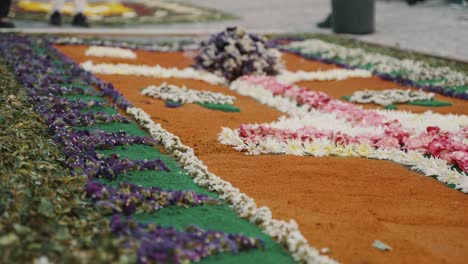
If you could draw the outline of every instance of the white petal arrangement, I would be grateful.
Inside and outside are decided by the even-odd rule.
[[[277,81],[284,83],[289,84],[301,81],[323,81],[340,80],[344,80],[350,78],[367,78],[372,77],[372,72],[366,70],[358,69],[348,70],[350,69],[330,69],[332,70],[320,71],[302,71],[302,70],[294,72],[288,71],[282,71],[277,77]]]
[[[158,78],[183,78],[201,80],[211,84],[224,84],[228,83],[228,80],[218,75],[206,71],[194,69],[190,67],[182,69],[172,68],[165,68],[158,65],[154,66],[144,65],[135,65],[120,63],[116,64],[104,63],[95,64],[91,61],[87,61],[80,64],[84,69],[94,73],[103,74],[133,75]],[[321,81],[342,80],[350,78],[367,78],[372,76],[372,73],[366,70],[358,69],[351,70],[345,69],[333,69],[325,71],[299,71],[295,72],[287,71],[283,71],[277,76],[278,80],[284,83],[292,83],[302,81],[310,81],[314,80]]]
[[[378,104],[383,106],[398,103],[404,103],[416,101],[421,100],[430,100],[434,98],[434,93],[427,93],[420,90],[415,91],[411,90],[391,89],[381,90],[382,91],[371,90],[357,91],[352,94],[350,98],[350,102],[363,103],[371,103]]]
[[[295,260],[306,263],[333,264],[338,263],[327,256],[321,255],[318,250],[310,246],[299,230],[297,223],[293,219],[288,222],[281,220],[273,219],[271,211],[268,207],[257,207],[253,199],[240,191],[228,182],[208,171],[208,168],[195,155],[193,149],[183,145],[180,139],[173,134],[162,128],[160,124],[155,124],[149,115],[145,113],[142,109],[135,107],[128,107],[126,113],[133,117],[143,127],[147,129],[152,137],[162,143],[168,154],[175,158],[182,168],[186,170],[196,184],[218,193],[222,199],[228,203],[236,212],[239,216],[257,225],[267,234],[280,244],[285,246]]]
[[[170,100],[175,102],[186,103],[200,103],[223,104],[233,104],[236,98],[233,96],[228,96],[221,93],[217,93],[208,91],[199,91],[191,89],[188,89],[184,86],[180,87],[172,84],[163,83],[158,86],[149,86],[145,88],[141,91],[141,94],[147,96],[154,98],[165,100]]]
[[[319,54],[318,56],[325,59],[339,59],[346,62],[349,66],[356,67],[361,67],[367,64],[372,71],[390,74],[397,72],[403,77],[414,81],[427,80],[440,80],[436,85],[447,86],[463,86],[468,85],[468,75],[453,70],[448,67],[434,67],[422,61],[415,61],[407,59],[399,59],[385,55],[376,53],[371,53],[359,48],[350,48],[316,39],[310,39],[302,41],[296,41],[282,47],[283,48],[296,51],[307,54]]]
[[[309,155],[318,157],[331,155],[352,157],[359,156],[369,158],[391,160],[408,166],[413,170],[419,171],[428,176],[435,176],[439,181],[454,185],[456,189],[468,193],[468,177],[464,171],[454,170],[447,160],[456,160],[457,164],[466,171],[468,162],[468,141],[466,135],[468,127],[468,116],[446,115],[435,114],[429,111],[423,114],[416,114],[399,111],[371,110],[366,110],[352,104],[328,98],[322,93],[308,91],[295,86],[281,84],[271,77],[256,77],[250,76],[241,78],[231,84],[230,89],[234,90],[243,95],[250,96],[267,105],[288,114],[290,118],[282,117],[276,122],[265,124],[242,125],[239,129],[222,128],[218,138],[221,143],[232,146],[239,151],[246,151],[249,155],[276,154]],[[434,157],[426,157],[427,147],[427,142],[436,138],[429,132],[435,127],[443,131],[444,139],[438,144],[450,144],[457,147],[453,151],[440,158]],[[409,149],[402,149],[399,142],[394,135],[407,135],[405,143]],[[300,104],[298,100],[306,103]]]
[[[116,47],[93,46],[92,46],[85,51],[85,56],[104,57],[118,58],[127,59],[136,59],[137,57],[136,53],[129,49],[127,49]]]
[[[100,74],[134,75],[157,78],[175,78],[194,79],[204,81],[211,84],[223,84],[227,81],[225,79],[214,74],[204,71],[196,70],[192,68],[176,69],[178,68],[167,68],[157,65],[153,66],[143,65],[136,65],[121,63],[115,64],[103,63],[95,64],[91,61],[88,61],[81,63],[81,67],[90,72]]]

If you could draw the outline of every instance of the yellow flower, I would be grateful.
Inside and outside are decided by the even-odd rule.
[[[368,144],[358,144],[360,145],[356,145],[355,150],[357,153],[358,154],[363,157],[367,157],[370,156],[373,151],[373,148]]]
[[[288,154],[298,155],[302,155],[303,153],[303,149],[302,142],[299,140],[288,140],[286,143],[285,153]]]

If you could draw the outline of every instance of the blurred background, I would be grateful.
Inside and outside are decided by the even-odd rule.
[[[155,0],[89,0],[84,13],[90,26],[89,28],[78,27],[70,25],[73,14],[73,1],[65,2],[62,12],[62,26],[50,26],[50,16],[52,9],[51,1],[37,0],[14,0],[10,9],[9,18],[17,27],[13,29],[0,29],[4,31],[18,31],[30,33],[71,33],[93,35],[110,35],[129,36],[133,38],[147,38],[164,35],[191,35],[196,34],[205,35],[220,31],[229,26],[241,26],[251,32],[274,34],[293,34],[297,33],[314,34],[335,34],[332,28],[321,28],[316,24],[324,21],[332,11],[332,1],[336,5],[344,5],[339,12],[352,14],[364,9],[355,7],[359,1],[363,6],[373,5],[365,10],[372,21],[372,30],[366,34],[351,34],[341,33],[340,36],[356,39],[389,47],[395,47],[412,51],[416,51],[468,62],[468,6],[465,0],[428,0],[424,1],[406,0],[352,0],[287,0],[179,0],[175,1]],[[350,22],[345,20],[339,23],[345,26],[355,24],[359,26],[369,22],[356,21]]]

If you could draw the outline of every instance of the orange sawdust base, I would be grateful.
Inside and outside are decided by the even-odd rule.
[[[268,206],[276,219],[296,219],[301,231],[313,247],[330,247],[330,256],[345,263],[464,263],[468,258],[468,196],[445,186],[435,180],[410,171],[397,163],[359,158],[324,157],[320,158],[277,155],[247,156],[217,142],[217,135],[223,126],[237,129],[241,124],[272,121],[281,116],[279,112],[258,103],[250,98],[241,96],[223,87],[207,84],[200,81],[181,79],[162,79],[115,75],[97,75],[102,79],[111,82],[128,100],[151,115],[154,121],[162,124],[164,128],[180,137],[183,143],[194,149],[196,154],[209,168],[213,173],[230,182],[255,200],[259,206]],[[150,85],[157,85],[163,82],[184,85],[193,89],[214,91],[236,96],[235,106],[241,109],[241,113],[230,113],[210,110],[194,104],[188,104],[176,109],[167,108],[162,101],[140,95],[140,88]],[[190,65],[193,61],[192,57],[178,53],[137,52],[139,59],[135,61],[112,59],[101,59],[84,56],[85,46],[58,46],[59,50],[76,61],[81,62],[91,59],[95,62],[127,62],[137,64],[172,66],[182,68]],[[376,89],[399,87],[398,85],[375,78],[327,82],[304,82],[300,84],[315,90],[321,90],[337,98],[363,88]],[[284,55],[289,70],[325,70],[335,66],[304,60],[293,55]],[[466,113],[468,107],[465,101],[438,96],[439,100],[452,102],[455,106],[429,109],[435,112]],[[376,238],[392,246],[394,251],[383,252],[371,247]],[[421,113],[429,108],[414,106],[402,106],[398,108]]]

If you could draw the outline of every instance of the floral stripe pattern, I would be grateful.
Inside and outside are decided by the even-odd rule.
[[[122,48],[114,47],[90,46],[85,52],[85,56],[104,57],[118,58],[127,59],[136,59],[137,57],[135,53],[131,50]]]
[[[168,100],[176,102],[185,103],[200,103],[223,104],[233,104],[236,98],[233,96],[228,96],[221,93],[216,93],[208,91],[200,91],[188,89],[184,86],[180,87],[175,85],[164,83],[158,86],[151,86],[144,88],[141,92],[142,95],[164,100]]]
[[[371,90],[357,91],[352,94],[350,98],[350,102],[363,103],[373,103],[381,105],[388,105],[398,103],[404,103],[411,102],[419,100],[430,100],[434,98],[434,93],[426,93],[422,91],[407,90],[393,89],[388,89],[386,90],[377,91]]]
[[[284,50],[293,52],[311,59],[321,60],[327,63],[334,63],[338,65],[350,68],[365,68],[370,70],[383,79],[394,81],[403,85],[418,87],[433,92],[441,93],[447,96],[452,96],[464,99],[468,99],[468,90],[457,91],[454,87],[462,87],[468,85],[468,76],[460,72],[455,71],[447,67],[433,67],[424,62],[405,59],[401,60],[396,58],[376,53],[371,53],[359,48],[349,48],[315,39],[310,39],[302,41],[296,41],[280,47]]]
[[[222,84],[227,81],[223,78],[208,72],[196,70],[192,68],[179,69],[175,68],[165,68],[158,65],[154,66],[140,65],[134,65],[121,63],[115,64],[109,64],[105,63],[95,64],[91,61],[87,61],[81,64],[84,69],[93,73],[105,74],[133,75],[157,78],[180,78],[201,80],[211,84]]]
[[[466,139],[467,124],[468,120],[466,116],[455,116],[454,120],[458,120],[457,126],[449,125],[447,120],[435,118],[432,122],[439,121],[441,126],[423,126],[414,124],[409,116],[401,119],[390,119],[385,115],[386,111],[365,110],[352,104],[333,99],[322,93],[310,91],[295,86],[281,84],[271,77],[259,77],[247,76],[233,83],[230,88],[237,91],[241,94],[251,96],[260,101],[292,116],[270,124],[243,125],[234,131],[224,127],[219,137],[221,143],[234,146],[239,151],[243,150],[255,155],[263,153],[285,153],[299,155],[334,155],[359,156],[375,158],[386,159],[397,161],[402,160],[404,164],[408,164],[409,160],[401,159],[402,155],[418,156],[417,162],[424,158],[424,162],[410,164],[430,176],[436,175],[440,181],[455,185],[457,189],[467,192],[468,179],[465,174],[468,170],[468,143]],[[450,164],[456,164],[462,172],[452,169]],[[420,164],[428,165],[428,161],[435,161],[433,165],[425,168]],[[430,154],[434,158],[425,158],[424,154]],[[406,116],[404,112],[399,113],[395,111],[397,115]],[[398,153],[392,156],[388,153]]]

